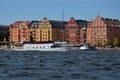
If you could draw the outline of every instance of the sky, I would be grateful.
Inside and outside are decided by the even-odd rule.
[[[64,20],[67,21],[72,17],[73,17],[77,20],[78,19],[86,20],[91,21],[89,20],[94,20],[97,15],[100,15],[101,17],[115,19],[119,19],[120,21],[120,0],[0,0],[0,25],[8,25],[14,23],[16,21],[29,21],[36,20],[40,21],[45,17],[47,17],[48,20],[62,20],[62,14],[64,11]]]

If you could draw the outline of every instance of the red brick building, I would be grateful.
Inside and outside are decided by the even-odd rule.
[[[118,38],[118,39],[120,43],[120,34],[119,36],[120,32],[120,24],[119,20],[116,19],[102,18],[99,16],[98,16],[95,18],[96,19],[88,23],[87,30],[87,43],[88,43],[92,46],[105,46],[106,41],[109,40],[109,41],[112,46],[114,39],[114,38]]]
[[[71,18],[65,27],[65,41],[69,44],[79,44],[80,42],[80,35],[79,34],[80,30],[79,26],[76,21],[72,16]]]
[[[30,22],[17,21],[11,25],[10,26],[10,42],[13,42],[18,44],[24,41],[26,42],[30,41],[29,35],[29,31],[28,26]]]
[[[80,38],[79,36],[80,40],[80,44],[86,44],[86,31],[87,23],[89,23],[85,20],[76,20],[76,21],[80,28],[80,33],[79,34]]]
[[[85,20],[75,20],[72,16],[71,18],[65,27],[65,41],[69,44],[85,44],[86,42],[86,31],[87,23],[89,23]]]

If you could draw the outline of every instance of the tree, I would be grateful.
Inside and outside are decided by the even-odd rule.
[[[7,31],[0,31],[0,41],[4,41],[4,37],[6,40],[7,42],[9,37],[9,32]]]
[[[118,38],[114,38],[113,46],[118,46],[119,44]]]
[[[105,42],[105,46],[109,46],[110,44],[110,42],[108,38]]]
[[[97,44],[95,45],[100,47],[102,43],[102,40],[100,39],[98,39],[96,43]]]
[[[90,46],[90,42],[88,40],[87,45]]]

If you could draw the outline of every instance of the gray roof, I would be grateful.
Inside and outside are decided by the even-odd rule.
[[[33,21],[29,24],[29,28],[35,28],[39,26],[41,21]]]
[[[68,22],[62,21],[49,20],[49,21],[53,28],[64,28],[67,23]]]
[[[88,21],[84,20],[76,20],[77,24],[81,27],[87,27]]]

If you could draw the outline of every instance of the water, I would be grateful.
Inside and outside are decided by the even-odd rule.
[[[0,80],[120,80],[120,51],[79,51],[61,52],[34,52],[30,51],[26,52],[5,51],[0,51]]]

